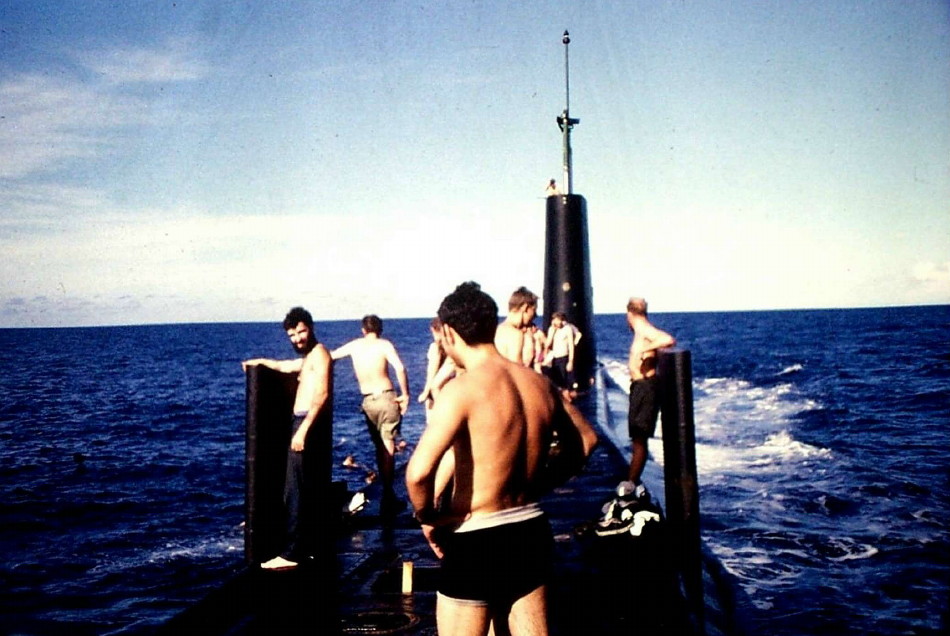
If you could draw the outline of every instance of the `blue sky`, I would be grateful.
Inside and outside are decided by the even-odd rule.
[[[290,305],[303,303],[320,319],[430,316],[446,293],[462,280],[477,279],[501,304],[519,284],[542,291],[545,182],[561,173],[561,138],[554,120],[564,106],[562,31],[571,30],[571,114],[581,120],[574,132],[574,189],[588,200],[595,312],[622,313],[628,295],[645,295],[656,312],[950,303],[950,4],[936,1],[513,2],[56,2],[0,0],[0,327],[279,320]]]

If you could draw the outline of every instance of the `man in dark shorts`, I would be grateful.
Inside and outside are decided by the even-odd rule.
[[[567,321],[567,315],[562,312],[555,312],[552,317],[545,344],[545,349],[551,353],[550,377],[554,384],[566,392],[565,397],[572,400],[576,395],[577,385],[574,373],[574,359],[576,346],[582,336],[576,327]]]
[[[632,448],[631,460],[628,476],[635,488],[641,486],[640,481],[647,457],[647,440],[654,435],[659,409],[659,401],[657,395],[656,350],[675,346],[676,342],[671,335],[655,327],[647,318],[647,303],[643,298],[629,298],[627,306],[627,322],[634,335],[630,346],[628,366],[631,380],[629,402],[628,422]]]
[[[281,554],[261,564],[264,570],[282,570],[295,568],[301,559],[307,557],[314,547],[308,543],[313,533],[311,514],[307,511],[312,507],[314,494],[308,468],[303,451],[312,426],[332,426],[331,363],[329,352],[316,338],[311,314],[300,306],[289,310],[282,324],[294,349],[302,357],[289,360],[279,360],[259,358],[244,361],[241,366],[246,370],[248,366],[261,365],[283,373],[299,373],[293,410],[292,439],[288,450],[284,492],[284,501],[286,517],[286,542]]]
[[[463,372],[444,387],[430,412],[426,428],[406,469],[407,490],[424,534],[434,552],[442,561],[436,613],[439,633],[485,635],[494,621],[497,633],[546,634],[546,583],[553,545],[550,526],[537,502],[552,480],[549,450],[555,429],[564,449],[557,461],[569,456],[567,474],[581,466],[596,444],[596,433],[575,407],[565,402],[548,380],[531,369],[501,356],[494,343],[497,304],[474,283],[463,283],[443,301],[438,313],[445,350]],[[451,500],[445,510],[435,510],[435,476],[442,458],[451,448],[456,460]]]

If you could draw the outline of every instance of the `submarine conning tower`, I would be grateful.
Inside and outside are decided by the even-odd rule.
[[[559,311],[566,315],[568,320],[580,330],[582,337],[575,350],[574,371],[579,389],[586,389],[591,382],[596,361],[596,341],[593,328],[592,291],[586,201],[583,196],[573,193],[572,154],[570,136],[572,129],[580,121],[569,116],[569,33],[565,31],[562,38],[564,52],[566,104],[563,113],[556,118],[563,140],[563,192],[546,198],[546,232],[544,288],[544,330],[549,328],[552,314]]]

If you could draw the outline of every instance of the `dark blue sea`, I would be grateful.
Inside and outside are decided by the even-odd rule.
[[[692,353],[703,539],[749,599],[758,633],[795,636],[822,634],[945,634],[950,565],[950,306],[916,308],[655,314],[652,320]],[[244,378],[239,361],[251,356],[292,357],[280,324],[251,323],[54,329],[0,330],[0,554],[0,634],[146,634],[243,566]],[[349,362],[336,368],[335,433],[336,476],[355,490],[362,488],[373,457],[364,432]],[[408,366],[413,390],[421,388],[428,340],[427,319],[386,320],[385,328]],[[623,315],[596,316],[598,356],[620,387],[629,337]],[[331,348],[359,335],[355,321],[318,322],[318,336]],[[402,430],[411,447],[423,427],[423,410],[415,403]],[[609,398],[618,418],[624,416],[625,395],[616,387]],[[652,440],[653,472],[662,458],[662,442]],[[347,454],[368,468],[343,468]]]

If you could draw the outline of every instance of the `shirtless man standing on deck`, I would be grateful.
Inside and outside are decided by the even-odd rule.
[[[641,485],[640,480],[647,458],[647,440],[654,435],[659,409],[659,401],[657,397],[656,350],[675,346],[676,342],[671,335],[655,327],[647,318],[647,303],[643,298],[631,297],[627,305],[627,322],[634,335],[630,347],[628,364],[631,381],[629,399],[628,423],[632,449],[628,478],[637,488]]]
[[[537,501],[550,485],[555,464],[549,463],[549,450],[554,428],[564,448],[556,461],[565,460],[563,475],[576,473],[597,442],[596,434],[576,408],[563,402],[555,387],[542,375],[502,357],[493,343],[497,317],[497,304],[474,283],[464,283],[444,299],[437,315],[442,320],[443,346],[463,373],[445,386],[432,408],[426,428],[406,469],[408,494],[427,541],[442,562],[436,612],[439,634],[487,634],[491,621],[507,625],[512,635],[547,635],[546,606],[546,582],[554,544],[550,527]],[[455,455],[454,485],[449,510],[435,512],[435,476],[441,459],[451,448]]]
[[[504,321],[498,324],[495,332],[494,341],[496,348],[503,357],[528,367],[533,367],[535,355],[535,341],[528,332],[528,328],[534,319],[537,311],[537,296],[526,288],[522,286],[513,292],[509,301],[508,313]]]
[[[301,558],[305,557],[310,549],[307,538],[311,530],[308,526],[309,513],[306,508],[312,504],[312,484],[308,483],[303,453],[309,430],[318,417],[325,416],[324,407],[329,404],[331,373],[331,360],[328,351],[315,337],[311,313],[301,307],[295,307],[289,311],[283,322],[283,326],[295,351],[303,357],[289,360],[277,360],[261,358],[247,360],[241,363],[245,372],[248,366],[261,365],[283,373],[299,373],[293,409],[293,431],[287,458],[287,468],[284,487],[284,502],[286,510],[286,545],[281,554],[261,564],[262,569],[279,570],[295,568]]]
[[[363,399],[361,406],[375,447],[377,464],[383,488],[381,511],[385,514],[396,512],[400,506],[393,488],[395,464],[395,438],[399,433],[402,417],[407,411],[409,400],[407,372],[393,344],[388,340],[381,337],[383,329],[382,319],[375,315],[366,315],[361,322],[362,336],[334,350],[331,355],[334,360],[350,356]],[[394,368],[400,391],[398,396],[388,373],[389,364]]]

